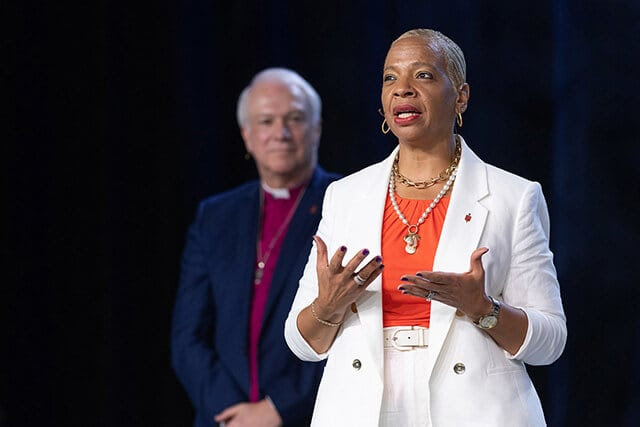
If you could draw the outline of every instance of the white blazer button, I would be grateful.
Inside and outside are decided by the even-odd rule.
[[[453,368],[454,372],[459,375],[463,374],[465,372],[466,368],[464,364],[462,363],[456,363]]]
[[[360,370],[361,366],[362,365],[360,360],[358,359],[354,359],[352,363],[352,367],[356,370]]]

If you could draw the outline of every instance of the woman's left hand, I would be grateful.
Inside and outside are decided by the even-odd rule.
[[[400,279],[404,282],[397,288],[403,293],[426,299],[435,300],[456,308],[469,317],[475,320],[488,312],[491,307],[491,301],[485,293],[484,284],[485,274],[481,258],[490,249],[483,247],[475,250],[470,256],[470,271],[463,273],[455,273],[424,271],[420,271],[413,275],[405,275]]]

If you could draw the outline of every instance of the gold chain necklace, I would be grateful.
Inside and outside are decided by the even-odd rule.
[[[392,168],[392,171],[396,181],[401,184],[407,187],[414,187],[418,189],[426,189],[438,183],[446,180],[450,177],[452,172],[458,165],[461,154],[461,144],[458,136],[456,134],[456,143],[455,152],[450,164],[446,169],[439,173],[437,177],[426,179],[428,180],[414,182],[400,173],[398,165],[399,159],[399,152],[395,157]]]

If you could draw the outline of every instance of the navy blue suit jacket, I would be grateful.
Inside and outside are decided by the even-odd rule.
[[[177,293],[172,330],[172,363],[196,410],[195,426],[212,426],[215,414],[236,403],[248,401],[250,379],[248,368],[248,333],[260,205],[260,182],[254,181],[201,202],[194,222],[189,230],[183,256],[179,288]],[[277,408],[285,426],[308,425],[323,367],[319,364],[301,361],[290,352],[284,340],[284,324],[303,272],[321,215],[323,195],[327,185],[339,177],[327,173],[318,166],[288,228],[272,279],[264,315],[259,346],[258,367],[261,396],[269,396]]]

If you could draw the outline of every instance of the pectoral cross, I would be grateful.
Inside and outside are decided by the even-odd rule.
[[[255,285],[259,285],[261,281],[264,272],[265,264],[263,261],[259,261],[257,265],[257,267],[254,274],[254,283]]]

